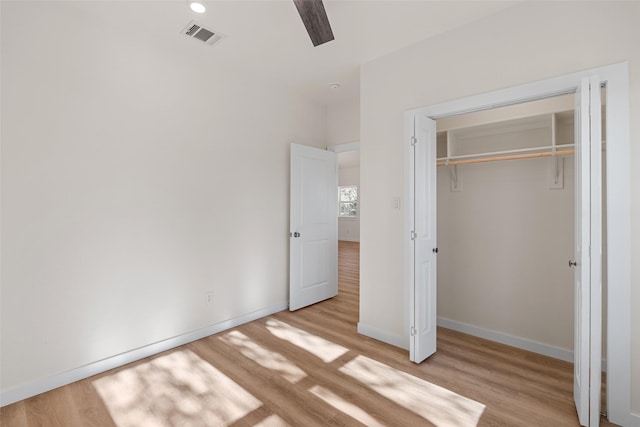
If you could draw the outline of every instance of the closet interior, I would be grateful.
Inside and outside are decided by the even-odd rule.
[[[574,254],[574,94],[569,94],[519,104],[437,119],[437,141],[438,303],[437,311],[440,325],[569,361],[573,360],[573,339],[574,271],[568,265]],[[606,308],[606,282],[603,278],[603,308]],[[603,272],[606,278],[606,246],[604,246]],[[606,347],[606,337],[603,337],[603,353]]]

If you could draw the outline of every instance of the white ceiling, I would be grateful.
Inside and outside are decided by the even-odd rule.
[[[514,4],[514,1],[431,1],[325,0],[325,6],[335,37],[334,41],[314,48],[291,0],[235,0],[231,1],[205,0],[207,11],[201,16],[190,11],[185,0],[94,1],[85,0],[65,3],[70,7],[82,8],[83,13],[94,14],[129,35],[166,49],[182,49],[199,64],[208,64],[213,67],[223,62],[228,66],[257,73],[275,84],[288,86],[320,103],[328,105],[357,99],[359,95],[359,65],[425,39],[490,15]],[[191,20],[227,36],[220,44],[210,47],[177,33]],[[333,82],[339,82],[342,86],[334,91],[327,86]]]

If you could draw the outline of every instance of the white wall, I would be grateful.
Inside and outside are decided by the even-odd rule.
[[[182,52],[166,50],[163,46],[130,38],[123,29],[110,27],[99,18],[79,11],[80,3],[2,2],[2,265],[1,350],[2,392],[49,376],[222,321],[288,302],[289,142],[325,147],[325,108],[317,106],[220,64],[214,68],[201,68]],[[204,291],[213,291],[213,304],[207,304]]]
[[[338,239],[340,240],[360,242],[360,214],[355,218],[338,218]],[[360,167],[341,167],[339,170],[339,186],[357,185],[360,190]]]
[[[351,102],[332,105],[328,106],[327,111],[327,120],[326,133],[328,145],[335,145],[358,141],[360,140],[360,107],[359,100]]]
[[[403,113],[407,110],[507,87],[622,61],[629,61],[631,96],[631,165],[640,164],[640,123],[633,117],[640,117],[640,50],[636,47],[640,36],[640,2],[525,2],[481,21],[444,34],[364,65],[361,72],[361,159],[362,163],[361,282],[360,323],[396,341],[406,340],[405,293],[403,289],[403,241],[402,216],[393,210],[391,200],[403,194]],[[632,410],[640,415],[640,263],[634,262],[632,268]],[[632,237],[631,260],[640,258],[640,194],[640,168],[632,168]]]

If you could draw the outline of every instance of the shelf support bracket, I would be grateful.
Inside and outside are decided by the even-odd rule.
[[[564,158],[560,157],[554,152],[549,160],[549,172],[548,177],[549,189],[564,189]]]
[[[461,192],[462,190],[462,183],[459,174],[457,165],[453,165],[449,167],[450,177],[450,191],[453,192]]]

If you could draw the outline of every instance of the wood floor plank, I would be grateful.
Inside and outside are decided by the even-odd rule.
[[[352,351],[348,351],[328,364],[318,357],[310,357],[310,352],[306,349],[282,340],[265,332],[259,322],[253,322],[242,327],[243,331],[254,340],[268,347],[275,349],[290,362],[299,366],[303,366],[307,376],[298,386],[300,393],[307,393],[314,388],[319,387],[325,390],[330,390],[335,394],[350,402],[358,401],[358,407],[383,424],[388,425],[400,424],[409,425],[423,424],[425,421],[396,403],[388,400],[361,383],[354,382],[338,369],[362,353]],[[344,418],[344,414],[339,413],[340,418]],[[380,408],[386,408],[382,412]]]
[[[77,410],[78,416],[83,426],[90,427],[110,427],[115,425],[104,403],[92,383],[95,378],[89,378],[70,384],[68,387]]]
[[[165,359],[180,352],[195,363],[204,363],[234,384],[233,389],[221,392],[240,414],[224,425],[241,426],[347,426],[376,425],[399,426],[432,425],[429,419],[408,408],[405,403],[384,396],[363,378],[352,376],[347,369],[365,361],[382,365],[391,378],[407,378],[437,386],[486,406],[479,421],[478,426],[578,426],[572,395],[573,377],[572,364],[439,327],[437,353],[419,365],[409,362],[407,351],[358,334],[359,306],[359,244],[355,242],[339,242],[339,296],[294,312],[284,311],[134,363],[0,409],[0,426],[118,426],[109,414],[108,405],[94,387],[95,381],[120,375],[149,383],[147,391],[161,386],[152,382],[158,379],[175,383],[162,397],[169,408],[161,408],[163,414],[187,413],[191,406],[215,410],[216,406],[203,378],[194,377],[188,387],[178,371],[153,372]],[[173,426],[188,420],[188,425],[209,425],[205,416],[190,412],[188,418],[158,418],[158,413],[151,413],[154,405],[135,407],[135,400],[131,409],[141,421],[146,415],[160,425]],[[378,377],[385,386],[402,394],[404,386]],[[192,374],[198,370],[194,367],[185,370]],[[613,426],[603,419],[601,426]],[[247,398],[256,404],[241,403]],[[143,373],[149,377],[138,378]]]
[[[9,405],[0,408],[0,425],[5,425],[20,426],[27,425],[27,420],[24,400],[16,403]]]
[[[203,339],[188,345],[195,352],[218,369],[269,408],[282,419],[291,425],[321,425],[337,414],[335,409],[325,405],[309,406],[305,396],[276,374],[263,368],[253,361],[243,359],[233,348],[212,339]]]
[[[62,387],[26,400],[25,401],[25,409],[27,420],[26,425],[31,426],[53,426],[57,427],[76,426],[82,425],[81,419],[78,415],[77,408],[73,401],[69,387]]]

